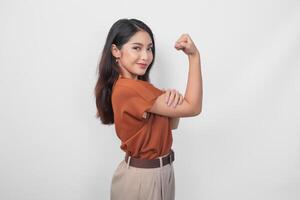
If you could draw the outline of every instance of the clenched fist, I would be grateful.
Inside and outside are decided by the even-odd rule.
[[[175,44],[175,48],[178,50],[182,50],[186,55],[193,55],[199,53],[198,50],[190,36],[187,34],[182,34],[178,40],[177,40]]]

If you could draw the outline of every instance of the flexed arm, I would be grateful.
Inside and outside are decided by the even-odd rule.
[[[189,66],[188,79],[184,97],[182,104],[178,105],[174,108],[170,107],[164,102],[166,93],[165,93],[158,97],[153,105],[149,111],[154,113],[170,117],[188,117],[195,116],[200,114],[202,110],[202,101],[203,97],[202,80],[200,58],[200,54],[194,43],[188,34],[184,34],[176,41],[175,48],[178,50],[182,50],[188,57],[189,62]]]

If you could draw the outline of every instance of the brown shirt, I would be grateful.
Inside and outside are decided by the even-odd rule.
[[[115,128],[117,136],[121,140],[121,144],[120,148],[131,156],[136,158],[153,159],[166,154],[169,153],[172,145],[172,134],[170,126],[170,118],[168,117],[152,113],[145,113],[151,108],[157,97],[164,93],[163,91],[155,87],[150,83],[145,81],[126,78],[120,76],[114,85],[112,95],[112,104],[114,115]]]

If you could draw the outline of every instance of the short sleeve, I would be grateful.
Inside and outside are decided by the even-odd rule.
[[[131,87],[132,86],[123,86],[123,85],[118,87],[117,96],[121,116],[125,117],[128,116],[133,117],[139,120],[143,120],[143,119],[147,118],[147,111],[151,108],[155,101],[157,97],[164,93],[163,91],[155,87],[151,84],[148,83],[147,85],[143,84],[143,85],[137,83],[137,84]]]

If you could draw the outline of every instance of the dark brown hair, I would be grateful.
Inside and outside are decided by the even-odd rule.
[[[112,54],[111,49],[112,44],[116,45],[118,49],[121,49],[124,44],[128,42],[131,37],[138,31],[146,31],[150,36],[152,40],[153,46],[152,52],[153,54],[153,60],[147,69],[144,75],[138,77],[139,80],[149,81],[149,73],[154,62],[155,58],[155,48],[154,37],[152,32],[150,28],[143,22],[139,20],[135,19],[120,19],[113,24],[108,33],[105,44],[103,49],[98,67],[98,79],[94,90],[96,101],[97,112],[96,117],[100,119],[103,124],[114,124],[114,116],[111,99],[112,92],[112,88],[114,83],[117,79],[120,73],[118,64],[116,62],[115,58]]]

